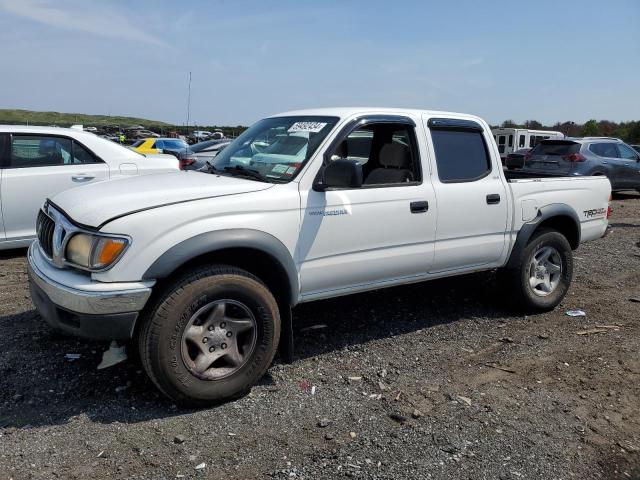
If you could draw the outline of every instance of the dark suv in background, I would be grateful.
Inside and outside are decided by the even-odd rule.
[[[625,190],[640,190],[640,154],[620,140],[615,138],[585,137],[583,138],[570,138],[542,141],[522,158],[507,159],[507,167],[512,170],[518,169],[527,174],[559,176],[567,176],[578,175],[582,176],[603,175],[608,177],[614,191]]]

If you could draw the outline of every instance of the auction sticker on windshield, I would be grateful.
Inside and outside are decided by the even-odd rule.
[[[327,124],[323,122],[296,122],[288,129],[288,133],[300,132],[317,133],[321,131]]]
[[[276,173],[282,174],[286,173],[288,167],[287,165],[277,164],[272,168],[271,172]]]

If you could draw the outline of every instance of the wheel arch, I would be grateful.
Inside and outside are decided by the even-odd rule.
[[[154,262],[143,275],[143,279],[153,279],[163,283],[166,279],[197,265],[205,263],[221,263],[244,269],[261,279],[273,293],[277,300],[292,306],[298,302],[299,286],[297,270],[293,259],[289,251],[280,240],[265,232],[248,229],[230,229],[203,233],[182,241],[170,248],[158,258]]]
[[[577,214],[574,209],[565,204],[551,204],[539,209],[538,213],[535,219],[524,224],[519,231],[508,261],[506,267],[511,268],[515,267],[520,260],[523,252],[531,237],[538,231],[545,228],[549,228],[555,230],[564,235],[567,240],[574,251],[580,244],[581,233],[580,222]]]

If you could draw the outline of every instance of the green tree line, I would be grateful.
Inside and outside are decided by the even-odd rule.
[[[504,128],[520,128],[550,130],[559,131],[563,133],[567,136],[575,137],[594,136],[612,137],[619,138],[630,144],[640,144],[640,121],[619,122],[619,123],[607,120],[600,120],[592,119],[582,124],[570,121],[558,122],[552,125],[545,125],[535,120],[528,120],[521,124],[518,124],[512,120],[505,120],[500,126]]]

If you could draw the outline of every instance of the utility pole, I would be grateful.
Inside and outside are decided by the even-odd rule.
[[[190,71],[189,74],[188,91],[187,112],[187,126],[186,124],[187,130],[187,135],[188,133],[189,124],[190,120],[190,106],[191,86],[191,79],[192,75]]]

